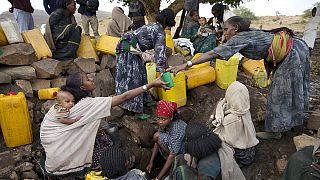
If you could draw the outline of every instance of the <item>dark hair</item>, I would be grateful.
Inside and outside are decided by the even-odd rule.
[[[156,21],[160,23],[163,27],[164,28],[168,27],[172,27],[175,26],[175,17],[174,13],[171,9],[167,8],[161,11],[161,12],[157,14],[156,19]]]
[[[110,179],[116,178],[122,176],[126,174],[128,170],[126,163],[126,156],[123,150],[117,146],[111,146],[103,152],[102,153],[100,159],[100,164],[102,172],[102,175]]]
[[[82,80],[84,73],[78,72],[79,73],[75,73],[68,76],[66,81],[66,85],[63,86],[62,85],[61,90],[70,92],[74,97],[75,101],[75,103],[79,102],[81,99],[89,96],[90,92],[82,89],[79,87],[81,87],[83,83]]]
[[[224,5],[222,3],[218,3],[214,5],[213,4],[211,11],[212,12],[214,11],[218,13],[218,16],[216,17],[219,22],[223,22],[224,9]]]
[[[198,11],[196,10],[191,10],[190,13],[190,17],[194,16],[197,12],[198,15]]]
[[[57,4],[59,8],[61,8],[66,9],[68,5],[72,3],[73,2],[75,1],[73,0],[58,0]]]
[[[225,24],[227,24],[227,23],[233,26],[238,26],[238,32],[244,31],[248,31],[250,30],[249,26],[250,28],[251,20],[249,18],[237,16],[233,16],[226,20]]]
[[[221,146],[222,141],[221,140],[217,135],[209,130],[206,125],[194,122],[189,122],[186,128],[185,135],[185,152],[190,154],[190,155],[199,159],[200,159],[209,155],[213,154],[213,153],[218,151]]]
[[[317,11],[317,7],[313,7],[311,11]]]

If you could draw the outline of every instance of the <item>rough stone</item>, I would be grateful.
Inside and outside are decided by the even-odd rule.
[[[32,101],[27,100],[28,110],[30,110],[34,108],[35,107],[35,103],[31,102]]]
[[[97,73],[98,72],[102,70],[100,66],[97,64],[95,64],[96,68]]]
[[[58,77],[60,78],[52,79],[51,82],[51,87],[60,87],[66,84],[66,78],[62,77]]]
[[[21,90],[19,91],[22,91],[25,95],[27,97],[33,97],[33,93],[31,83],[29,81],[25,80],[15,80],[15,84],[13,84]]]
[[[37,58],[35,54],[35,52],[31,44],[23,43],[19,43],[17,44],[13,44],[5,46],[2,46],[3,53],[0,58],[0,64],[13,65],[29,65],[33,63],[33,62],[37,60]]]
[[[18,180],[19,179],[18,174],[14,171],[13,171],[10,176],[10,179],[13,180]]]
[[[33,124],[34,120],[34,112],[32,108],[30,111],[29,109],[29,114],[30,120]]]
[[[66,66],[66,71],[69,75],[75,73],[82,72],[84,71],[73,62],[71,62],[67,68]]]
[[[185,58],[184,56],[179,54],[174,54],[176,55],[170,55],[167,60],[168,61],[168,65],[171,66],[175,66],[183,64],[185,62]]]
[[[41,113],[45,115],[49,110],[56,102],[56,100],[47,100],[46,102],[42,104],[41,111]]]
[[[98,83],[96,73],[91,73],[86,75],[88,76],[88,77],[93,79],[93,80],[95,83],[96,87],[92,92],[92,96],[95,97],[101,97],[100,83],[99,85]]]
[[[298,136],[293,137],[293,141],[295,146],[296,146],[297,151],[298,151],[302,148],[308,146],[314,145],[315,143],[316,138],[315,138],[311,136],[305,135],[307,134],[303,134]]]
[[[307,122],[307,127],[308,129],[317,130],[320,128],[320,111],[316,111],[311,113]]]
[[[97,86],[97,88],[100,88],[101,94],[101,96],[106,97],[111,95],[115,93],[115,82],[111,73],[109,70],[110,69],[105,69],[96,74],[96,80],[95,82]]]
[[[0,84],[0,93],[2,94],[6,94],[7,93],[12,89],[13,85],[11,84]]]
[[[0,68],[0,72],[2,72],[8,74],[13,79],[21,79],[28,80],[36,78],[36,73],[34,68],[29,66],[18,66],[16,67],[10,67]]]
[[[63,68],[60,62],[62,62],[54,59],[50,59],[48,58],[46,59],[42,59],[44,60],[37,61],[32,64],[32,67],[34,67],[36,71],[37,78],[54,78],[58,76],[59,74],[63,72]]]
[[[0,84],[4,84],[11,83],[12,78],[11,80],[11,78],[12,77],[7,74],[2,72],[0,72]]]
[[[32,163],[28,162],[24,162],[16,166],[14,170],[18,172],[24,172],[32,170],[34,166]]]
[[[115,56],[111,55],[103,55],[101,61],[100,65],[101,69],[111,69],[115,68],[117,63],[116,58]]]
[[[31,170],[32,171],[24,172],[23,173],[22,172],[21,177],[27,179],[31,179],[38,180],[39,178],[37,174],[33,171]]]
[[[44,117],[44,114],[40,111],[35,111],[34,114],[33,122],[37,123],[41,123]]]
[[[117,119],[121,117],[122,117],[122,116],[124,112],[124,111],[121,107],[117,106],[113,107],[111,109],[111,115],[108,117],[107,118],[108,121],[116,120]]]
[[[6,167],[0,169],[0,178],[6,179],[7,177],[8,179],[11,173],[14,168],[14,166],[12,165],[10,165]]]
[[[183,121],[188,122],[193,119],[194,119],[194,118],[196,114],[196,113],[192,108],[188,107],[180,107],[177,111],[177,113],[180,119],[185,120]]]
[[[135,117],[125,116],[123,118],[123,125],[130,130],[131,135],[136,143],[142,146],[143,147],[150,148],[152,147],[154,143],[153,140],[153,136],[156,130],[154,127],[147,122],[145,121],[138,121],[133,118]]]
[[[284,156],[282,156],[282,158],[277,160],[276,164],[277,166],[277,170],[278,168],[279,173],[283,173],[285,169],[288,162],[287,158],[284,154]]]
[[[247,85],[248,91],[249,89],[250,103],[250,111],[253,123],[254,122],[260,122],[265,120],[267,105],[267,101],[266,97],[255,88],[249,87]]]
[[[74,62],[83,72],[88,73],[92,73],[96,71],[95,60],[94,58],[78,58],[74,60]]]
[[[50,80],[40,79],[33,79],[35,80],[31,80],[31,85],[33,90],[36,91],[40,89],[43,89],[50,88]]]
[[[66,60],[64,61],[60,61],[60,62],[61,67],[62,65],[63,73],[67,73],[67,72],[69,68],[73,62],[73,60]]]

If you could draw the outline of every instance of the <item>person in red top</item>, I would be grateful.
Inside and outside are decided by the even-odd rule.
[[[33,19],[32,14],[34,11],[34,10],[31,4],[30,0],[8,0],[12,5],[12,7],[9,11],[14,13],[14,16],[19,26],[20,32],[27,31],[25,30],[30,30],[34,28],[34,23]]]

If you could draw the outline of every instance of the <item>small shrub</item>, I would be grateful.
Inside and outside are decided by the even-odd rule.
[[[245,17],[249,18],[251,20],[258,20],[258,17],[256,16],[255,15],[251,10],[245,7],[241,6],[237,8],[233,11],[237,16]]]

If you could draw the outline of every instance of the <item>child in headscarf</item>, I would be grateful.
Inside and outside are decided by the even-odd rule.
[[[123,9],[119,7],[114,7],[112,11],[112,18],[111,22],[108,23],[107,30],[107,34],[110,36],[117,37],[121,37],[123,34],[131,29],[132,23],[130,19],[125,15]]]
[[[153,163],[158,151],[166,158],[166,162],[164,166],[156,178],[157,179],[161,180],[169,170],[171,166],[173,160],[176,155],[184,153],[184,140],[186,124],[184,121],[174,118],[174,114],[177,109],[177,104],[174,102],[170,102],[162,100],[157,103],[156,111],[157,119],[157,123],[159,126],[159,131],[154,134],[154,139],[155,143],[152,154],[152,155],[146,170],[150,172],[153,166]]]
[[[226,92],[225,98],[218,103],[216,108],[215,115],[211,115],[211,118],[215,117],[212,123],[215,127],[214,132],[219,135],[222,140],[233,147],[235,151],[234,155],[237,162],[243,165],[248,165],[252,163],[254,159],[255,154],[255,150],[254,148],[259,142],[256,137],[256,134],[249,109],[250,109],[250,105],[249,94],[248,90],[245,85],[237,81],[231,83]]]

